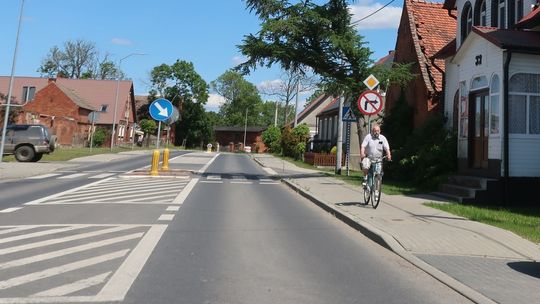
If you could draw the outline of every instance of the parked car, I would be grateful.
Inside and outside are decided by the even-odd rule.
[[[25,125],[8,125],[6,131],[6,139],[4,143],[4,155],[9,155],[14,154],[15,158],[20,162],[36,162],[40,160],[45,153],[48,154],[54,151],[56,143],[56,136],[52,135],[48,128],[42,125],[27,124]],[[2,134],[0,132],[0,140]]]

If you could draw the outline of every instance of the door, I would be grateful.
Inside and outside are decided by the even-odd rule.
[[[472,168],[479,168],[484,169],[488,168],[488,141],[489,129],[488,112],[489,108],[488,101],[488,91],[485,92],[475,93],[471,96],[470,111],[472,117],[470,117],[471,122],[469,125],[470,129],[469,132],[470,164]]]

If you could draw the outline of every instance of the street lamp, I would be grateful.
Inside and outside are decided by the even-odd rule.
[[[113,122],[110,148],[112,152],[112,150],[114,146],[115,141],[116,125],[117,114],[118,100],[119,94],[120,78],[120,74],[119,76],[121,65],[123,60],[135,55],[148,55],[144,53],[132,53],[124,57],[119,60],[117,76],[116,91],[115,101],[114,105]]]
[[[17,32],[16,37],[16,41],[14,53],[13,57],[12,66],[7,98],[5,107],[4,124],[2,131],[2,138],[0,144],[0,164],[2,161],[3,155],[7,128],[9,116],[10,107],[11,103],[12,91],[14,80],[14,74],[15,70],[17,53],[18,49],[19,42],[19,38],[24,6],[24,0],[22,0],[21,3],[20,13]]]

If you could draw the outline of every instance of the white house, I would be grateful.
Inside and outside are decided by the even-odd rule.
[[[449,117],[448,124],[458,130],[458,161],[459,173],[463,175],[490,178],[484,180],[492,184],[490,192],[484,199],[498,199],[510,203],[531,201],[536,198],[531,195],[540,185],[540,9],[534,0],[446,0],[443,7],[447,9],[450,15],[452,9],[457,9],[457,28],[456,39],[435,55],[446,59],[445,86],[445,114]]]

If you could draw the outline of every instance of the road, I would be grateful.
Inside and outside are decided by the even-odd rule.
[[[273,179],[246,155],[222,154],[216,158],[199,153],[185,155],[171,162],[171,166],[191,168],[200,173],[176,178],[125,178],[110,176],[65,192],[38,199],[9,214],[0,214],[0,303],[59,303],[82,302],[165,303],[469,303],[463,297],[385,249],[365,238]]]

